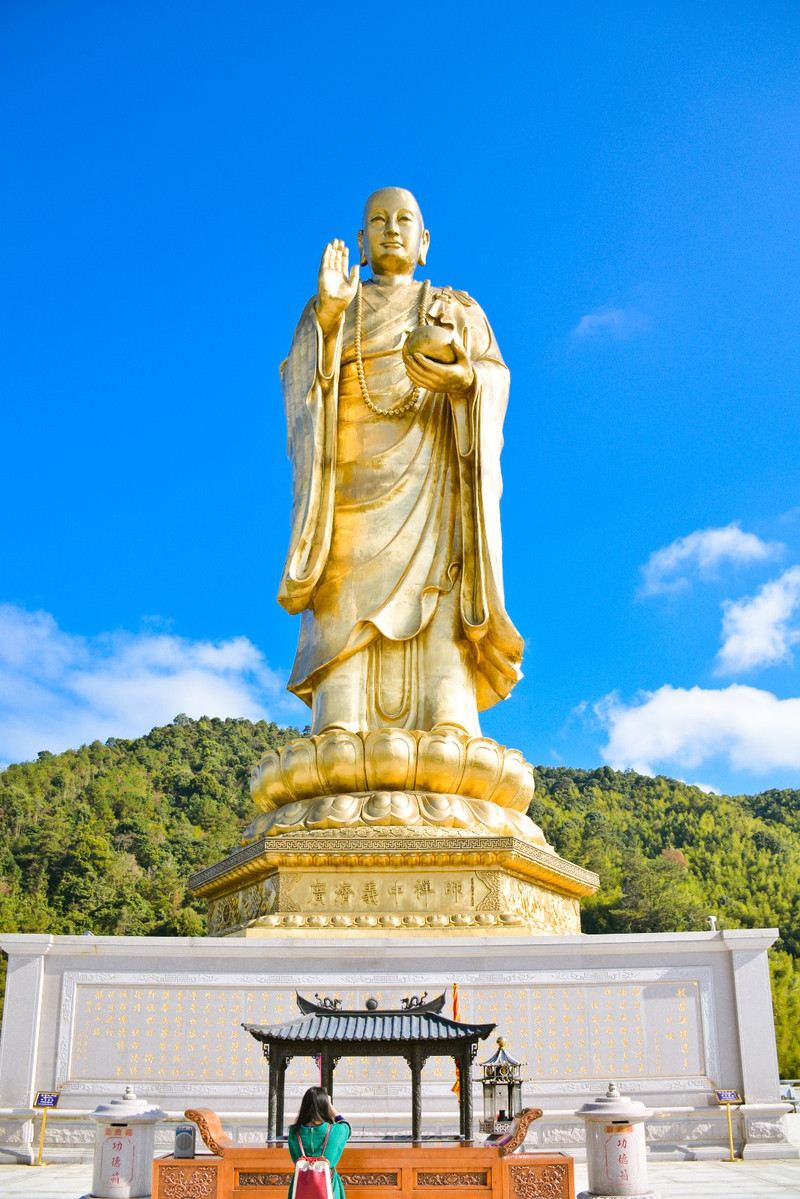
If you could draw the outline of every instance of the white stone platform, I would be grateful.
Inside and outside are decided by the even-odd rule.
[[[36,1151],[40,1118],[30,1106],[36,1090],[60,1090],[61,1102],[48,1117],[45,1155],[51,1161],[89,1160],[95,1128],[86,1115],[102,1100],[122,1094],[127,1083],[178,1118],[187,1106],[212,1106],[238,1143],[259,1144],[266,1135],[266,1068],[258,1045],[240,1027],[241,1022],[272,1023],[295,1015],[294,991],[341,997],[344,1007],[360,1007],[373,994],[381,1006],[396,1007],[403,995],[438,992],[459,982],[461,1019],[496,1023],[511,1052],[527,1061],[524,1102],[545,1109],[545,1118],[532,1126],[527,1148],[564,1149],[580,1157],[584,1127],[572,1114],[587,1098],[604,1091],[609,1078],[654,1109],[647,1127],[651,1156],[677,1159],[727,1157],[726,1114],[714,1103],[714,1087],[739,1088],[747,1103],[733,1115],[735,1143],[746,1158],[798,1156],[786,1139],[779,1089],[766,952],[777,930],[746,930],[709,933],[616,936],[460,937],[405,939],[282,939],[0,936],[9,964],[0,1059],[0,1162],[29,1161]],[[404,1060],[341,1059],[334,1080],[336,1104],[350,1118],[356,1138],[410,1133],[410,1081]],[[450,1061],[432,1059],[423,1073],[424,1134],[456,1135],[459,1121]],[[287,1112],[319,1074],[312,1060],[294,1059],[287,1074]],[[173,1129],[160,1128],[157,1151],[170,1148]],[[475,1081],[475,1111],[481,1111],[480,1085]]]

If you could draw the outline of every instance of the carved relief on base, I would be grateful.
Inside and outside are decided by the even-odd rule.
[[[580,907],[578,899],[542,889],[524,880],[506,876],[502,881],[502,891],[499,906],[519,914],[529,928],[565,934],[580,931]]]
[[[345,877],[337,864],[314,865],[310,854],[307,867],[282,874],[274,885],[275,909],[253,916],[259,909],[258,895],[269,879],[209,900],[209,934],[221,936],[247,929],[267,932],[283,930],[372,930],[379,932],[458,929],[516,929],[567,935],[581,931],[578,898],[554,892],[542,885],[507,874],[502,867],[485,870],[437,862],[433,852],[413,868],[397,862],[390,870],[360,863],[357,855],[342,856],[348,870]]]
[[[489,1187],[489,1171],[430,1172],[418,1171],[416,1178],[417,1187]]]
[[[283,890],[287,891],[287,877],[276,875],[264,879],[244,889],[225,895],[210,903],[208,917],[208,935],[222,935],[225,931],[257,921],[261,917],[268,915],[278,906],[282,906],[285,911],[297,911],[296,907],[286,893],[281,904],[281,881],[284,885]]]
[[[586,1131],[583,1122],[570,1124],[566,1123],[560,1124],[551,1124],[543,1126],[539,1129],[536,1143],[542,1147],[555,1148],[561,1148],[565,1146],[581,1146],[586,1144]]]
[[[77,1145],[81,1146],[94,1144],[96,1139],[96,1126],[54,1126],[50,1123],[46,1129],[45,1146],[66,1146]],[[173,1136],[170,1141],[174,1140]]]
[[[512,1166],[510,1170],[514,1199],[570,1199],[568,1165],[562,1164],[539,1165],[526,1165]]]
[[[31,1121],[23,1121],[23,1122],[0,1126],[0,1145],[18,1146],[23,1145],[27,1145],[30,1141],[33,1129]]]
[[[646,1129],[646,1140],[650,1143],[688,1143],[700,1141],[714,1142],[719,1131],[719,1125],[714,1121],[704,1121],[698,1120],[692,1121],[668,1120],[658,1121],[652,1120],[648,1122]]]
[[[398,1187],[398,1176],[397,1172],[369,1173],[340,1172],[340,1176],[345,1187],[350,1186],[378,1186],[383,1187],[387,1186]]]
[[[747,1119],[746,1124],[747,1138],[749,1142],[782,1141],[786,1139],[785,1130],[781,1120]]]
[[[287,1188],[292,1184],[293,1174],[289,1172],[260,1172],[239,1170],[238,1175],[238,1187],[283,1187]]]
[[[182,1165],[180,1166],[162,1166],[160,1170],[160,1192],[164,1199],[209,1199],[217,1193],[217,1165],[204,1165],[200,1166]]]

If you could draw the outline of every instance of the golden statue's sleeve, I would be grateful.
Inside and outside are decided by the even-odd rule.
[[[475,302],[458,294],[464,305],[475,375],[475,389],[470,399],[452,401],[459,465],[461,510],[464,556],[461,596],[461,616],[465,634],[478,648],[477,698],[480,711],[506,697],[519,679],[524,641],[505,610],[502,564],[502,540],[500,520],[502,428],[508,401],[509,373],[485,315]]]
[[[292,470],[292,508],[290,541],[277,601],[293,615],[308,607],[327,560],[333,524],[339,367],[341,354],[343,318],[331,336],[323,337],[312,299],[305,308],[297,328],[289,355],[280,369],[288,435],[287,450]]]

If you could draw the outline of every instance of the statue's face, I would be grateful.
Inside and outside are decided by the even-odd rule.
[[[412,276],[418,263],[424,262],[430,236],[424,228],[422,215],[416,200],[408,190],[397,188],[383,188],[371,195],[364,208],[363,228],[358,235],[358,243],[375,276]]]

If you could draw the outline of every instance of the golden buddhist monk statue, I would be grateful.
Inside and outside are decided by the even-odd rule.
[[[383,188],[368,198],[358,239],[362,265],[369,265],[373,277],[363,284],[343,242],[331,241],[322,256],[317,293],[302,314],[289,355],[281,369],[293,479],[292,532],[278,601],[291,613],[303,613],[299,644],[289,688],[313,708],[312,733],[338,729],[364,733],[376,728],[445,729],[479,737],[478,712],[506,697],[520,676],[522,639],[504,610],[500,518],[502,428],[510,377],[484,313],[467,294],[417,281],[414,270],[425,263],[430,238],[414,196],[402,188]]]
[[[534,793],[534,770],[519,751],[481,735],[477,713],[507,696],[520,676],[522,641],[504,609],[500,522],[502,428],[510,379],[490,326],[477,303],[464,293],[414,280],[415,269],[424,264],[430,240],[418,204],[407,190],[385,187],[367,199],[358,245],[372,278],[362,284],[343,241],[332,241],[323,253],[316,295],[304,310],[282,371],[293,478],[292,531],[278,600],[303,620],[289,688],[313,708],[312,732],[264,753],[251,773],[251,795],[259,811],[243,834],[243,849],[194,879],[195,893],[210,899],[209,929],[216,935],[339,935],[404,934],[441,936],[443,932],[579,932],[578,898],[597,889],[597,877],[559,858],[527,813]]]

